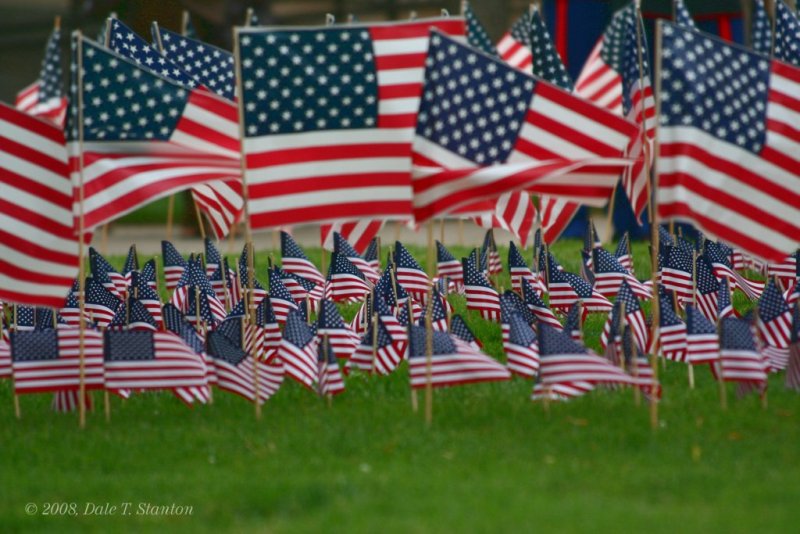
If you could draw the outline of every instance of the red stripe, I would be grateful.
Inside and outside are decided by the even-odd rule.
[[[238,109],[236,105],[210,91],[195,90],[191,92],[188,102],[216,115],[234,124],[238,124]]]
[[[225,149],[240,152],[240,146],[239,140],[231,137],[186,117],[182,116],[175,128],[175,132],[181,132],[198,138]]]
[[[378,126],[380,128],[411,128],[415,127],[417,120],[416,113],[404,113],[406,114],[390,115],[379,115]],[[408,149],[408,145],[406,145],[406,149]],[[406,152],[405,156],[407,156]]]
[[[375,56],[375,66],[378,71],[398,69],[406,69],[421,68],[425,63],[427,55],[426,53],[415,53],[411,54],[401,54],[381,56]]]
[[[587,135],[563,122],[563,119],[550,117],[529,109],[525,120],[532,125],[542,129],[572,144],[576,145],[597,155],[606,157],[621,156],[621,150],[603,143],[600,139],[593,136],[590,131]],[[562,157],[568,157],[570,154],[561,154]]]
[[[638,132],[638,128],[633,124],[621,117],[610,113],[606,109],[597,106],[586,100],[574,96],[570,93],[564,91],[553,85],[540,82],[537,83],[535,91],[536,95],[558,103],[567,107],[572,111],[593,121],[629,137],[635,136]]]
[[[256,169],[288,164],[325,161],[345,159],[373,158],[386,157],[395,158],[408,156],[409,147],[407,143],[375,143],[371,144],[334,145],[312,146],[305,146],[299,148],[257,152],[246,155],[247,168]]]
[[[556,12],[555,19],[556,23],[555,40],[556,48],[560,56],[565,67],[568,65],[568,6],[567,0],[556,0],[556,4],[555,6]]]
[[[292,181],[287,180],[273,183],[267,183],[250,186],[249,190],[251,198],[263,198],[291,194],[321,191],[331,191],[340,195],[346,195],[348,190],[357,190],[371,187],[404,186],[408,184],[408,173],[390,173],[386,172],[373,174],[369,173],[353,175],[332,175]]]
[[[30,131],[55,143],[63,145],[65,141],[63,131],[52,124],[44,120],[35,117],[15,109],[7,104],[0,102],[0,119],[14,124],[23,129]]]
[[[450,19],[439,19],[424,21],[424,20],[405,23],[394,23],[383,25],[373,25],[368,28],[373,40],[401,39],[419,37],[427,37],[430,33],[431,28],[436,28],[447,34],[456,35],[466,35],[465,20],[458,18],[452,18]]]
[[[378,86],[378,96],[379,100],[386,100],[403,98],[420,97],[422,90],[422,83],[405,83],[407,84],[385,85]]]
[[[410,200],[388,200],[386,201],[373,201],[361,203],[343,202],[323,207],[325,215],[331,219],[347,219],[355,216],[368,218],[375,217],[397,216],[406,214],[411,211]],[[303,223],[309,220],[318,220],[320,216],[320,206],[308,206],[286,210],[279,210],[252,214],[251,218],[255,226],[268,228],[276,225],[275,221],[279,220],[282,225]]]

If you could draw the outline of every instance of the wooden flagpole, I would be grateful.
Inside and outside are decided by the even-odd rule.
[[[21,410],[20,406],[19,397],[15,390],[13,397],[14,405],[15,416],[17,419],[21,419]],[[12,325],[15,333],[17,329],[17,304],[15,303],[12,308],[13,318]]]
[[[659,248],[658,215],[654,208],[657,204],[658,178],[657,167],[658,141],[658,125],[660,113],[660,103],[657,98],[655,114],[656,134],[654,140],[653,163],[653,171],[654,186],[652,190],[648,187],[648,197],[651,228],[651,275],[653,291],[652,309],[651,342],[652,351],[651,358],[651,366],[653,374],[653,393],[649,396],[650,406],[650,420],[652,430],[657,429],[659,424],[658,411],[658,400],[655,394],[658,382],[658,370],[656,354],[659,341],[658,336],[658,326],[660,322],[660,307],[657,274]],[[655,70],[656,74],[655,81],[656,88],[655,95],[660,94],[661,86],[660,80],[661,66],[662,31],[661,24],[656,24]],[[637,42],[640,65],[640,75],[642,72],[641,41],[641,30],[639,22],[641,17],[640,0],[636,0],[637,30]],[[645,155],[647,157],[647,146],[645,137]],[[649,164],[646,158],[645,165]],[[648,185],[651,180],[647,180]]]
[[[434,277],[436,273],[435,251],[434,238],[434,220],[432,219],[427,222],[427,272],[429,277]]]
[[[609,243],[613,240],[614,232],[613,216],[615,207],[616,197],[618,187],[618,183],[612,191],[612,194],[609,203],[609,207],[607,215],[606,225],[606,229],[604,243],[605,244]]]
[[[411,332],[411,328],[413,324],[413,307],[412,303],[411,298],[408,298],[406,303],[408,311],[408,321],[409,321],[407,329],[410,340]],[[412,412],[417,413],[419,409],[418,402],[418,397],[417,390],[411,386],[411,398]],[[396,289],[394,285],[394,273],[392,270],[392,278],[393,290],[395,293],[396,298]],[[409,349],[410,352],[410,346]]]
[[[85,166],[84,155],[84,122],[83,111],[84,107],[82,45],[83,37],[81,31],[75,31],[77,66],[78,132],[79,168],[78,207],[79,269],[79,395],[78,403],[79,409],[79,426],[82,430],[86,425],[86,409],[85,396],[86,392],[85,375],[85,330],[86,326],[84,317],[85,311],[85,247],[84,242],[85,216],[84,209],[85,189],[84,170]],[[108,42],[108,36],[110,24],[110,19],[107,23],[106,39]]]
[[[241,160],[241,169],[243,185],[242,193],[244,205],[246,248],[248,253],[248,289],[245,295],[245,312],[250,324],[255,325],[256,319],[254,311],[252,307],[254,302],[253,298],[255,270],[254,252],[249,204],[249,193],[247,181],[246,164],[246,158],[244,152],[244,140],[245,136],[243,90],[241,60],[239,45],[239,28],[233,27],[233,37],[236,81],[237,81],[238,109]],[[254,406],[256,419],[260,419],[261,415],[260,394],[260,388],[257,359],[253,357],[253,378],[255,394]],[[252,8],[248,8],[247,26],[252,15]]]
[[[190,15],[188,10],[184,9],[182,12],[181,27],[181,33],[183,36],[187,36],[190,19]]]
[[[433,296],[431,287],[428,294],[428,299],[425,318],[426,344],[426,382],[425,399],[426,403],[425,410],[425,416],[426,424],[429,428],[432,424],[433,412],[433,395],[432,372],[433,342],[432,317],[432,312]]]

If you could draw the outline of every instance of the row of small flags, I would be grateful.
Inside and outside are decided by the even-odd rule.
[[[80,335],[77,281],[61,310],[13,306],[0,348],[0,376],[13,378],[16,394],[56,392],[56,408],[69,409],[82,381],[86,390],[104,389],[122,397],[146,390],[169,390],[187,404],[209,402],[212,385],[261,404],[276,393],[286,376],[321,395],[332,396],[345,391],[339,361],[345,362],[345,370],[381,375],[393,374],[407,360],[412,388],[435,387],[508,379],[513,375],[535,380],[532,398],[565,399],[585,394],[599,384],[626,384],[657,397],[662,393],[646,354],[694,365],[710,364],[715,377],[764,392],[768,373],[786,370],[788,386],[800,389],[800,288],[796,254],[780,267],[785,277],[770,279],[763,285],[753,313],[740,319],[729,298],[733,279],[709,263],[707,273],[685,271],[696,291],[690,296],[672,291],[663,283],[665,267],[660,271],[659,323],[654,337],[641,305],[651,290],[617,259],[633,262],[626,244],[613,255],[593,241],[591,225],[586,242],[593,260],[585,272],[594,282],[564,270],[544,246],[538,247],[538,268],[529,265],[513,243],[509,247],[508,268],[513,287],[505,292],[490,280],[503,268],[490,230],[483,246],[459,262],[438,242],[439,275],[431,279],[400,241],[381,271],[377,240],[363,257],[337,233],[329,270],[325,278],[288,233],[281,235],[281,266],[269,266],[269,291],[249,276],[247,248],[234,271],[209,239],[204,254],[183,258],[168,241],[163,242],[164,273],[170,300],[161,303],[155,259],[141,266],[132,246],[121,273],[93,249],[90,254],[91,275],[85,282],[85,320],[91,325]],[[461,315],[454,315],[447,295],[464,293],[467,307],[501,326],[506,365],[481,352],[482,344]],[[600,339],[601,355],[595,354],[582,343],[582,323],[587,313],[608,314]],[[695,244],[663,232],[664,256],[677,247],[690,247],[697,262],[696,248],[707,249],[712,242],[700,238]],[[701,305],[700,277],[708,276],[718,284],[714,301]],[[343,318],[336,303],[359,303],[359,309],[350,325]],[[610,270],[619,276],[616,284],[603,283],[604,294],[598,290],[599,275]],[[713,257],[727,265],[732,250]],[[734,285],[746,294],[746,285]]]

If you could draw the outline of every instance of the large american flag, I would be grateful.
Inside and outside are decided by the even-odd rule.
[[[77,199],[81,156],[83,160],[84,226],[87,230],[106,223],[146,203],[198,184],[240,176],[238,118],[234,104],[205,90],[197,89],[171,81],[81,36],[76,36],[72,45],[81,52],[82,76],[77,71],[77,61],[73,61],[70,104],[67,125],[70,154]],[[83,142],[81,147],[78,119],[83,116]],[[83,94],[83,109],[79,111],[79,87]]]
[[[0,299],[5,301],[53,307],[61,306],[64,297],[77,275],[79,263],[78,242],[73,230],[72,199],[72,187],[70,183],[63,134],[60,129],[42,120],[30,116],[0,102],[0,258]]]
[[[620,158],[637,130],[633,124],[545,82],[521,72],[475,50],[439,32],[433,32],[414,144],[414,215],[419,222],[457,210],[466,205],[498,196],[504,192],[525,190],[562,197],[592,205],[603,205],[609,197],[619,175],[630,161]]]
[[[407,218],[411,211],[410,152],[431,26],[450,34],[463,37],[465,30],[463,18],[448,18],[370,25],[308,29],[240,28],[236,38],[241,67],[245,136],[243,147],[246,158],[249,210],[253,228],[371,217]]]
[[[712,37],[696,33],[662,22],[663,44],[660,143],[658,162],[659,189],[658,194],[659,216],[691,222],[705,233],[719,238],[749,254],[768,260],[780,260],[796,248],[800,225],[800,173],[797,169],[800,146],[793,118],[800,101],[800,69],[730,45]]]
[[[65,329],[18,332],[11,335],[11,354],[15,393],[32,393],[63,390],[78,390],[81,379],[80,331],[76,328]],[[103,334],[96,330],[86,329],[83,333],[83,378],[86,389],[102,389],[104,385]]]

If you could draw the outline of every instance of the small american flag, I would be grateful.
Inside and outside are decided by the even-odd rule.
[[[360,337],[348,327],[346,326],[342,317],[337,307],[332,301],[323,299],[320,303],[320,309],[317,319],[317,337],[327,336],[328,341],[334,349],[337,357],[348,359],[351,355],[360,341]]]
[[[582,338],[581,323],[582,319],[581,314],[581,308],[577,302],[576,304],[571,307],[567,315],[563,326],[563,330],[570,335],[571,339],[577,342],[581,342]]]
[[[344,256],[363,273],[366,279],[373,283],[377,281],[380,276],[376,270],[361,256],[344,236],[337,232],[333,233],[334,252]]]
[[[694,258],[692,252],[680,246],[668,246],[669,252],[662,266],[661,273],[661,282],[664,288],[675,292],[680,298],[688,300],[692,298],[694,290]]]
[[[381,261],[380,240],[378,236],[374,236],[369,242],[363,255],[364,260],[377,272],[380,272],[381,268]]]
[[[319,343],[318,355],[319,377],[318,381],[320,394],[334,396],[345,392],[345,386],[335,352],[329,343],[324,340]]]
[[[649,331],[644,316],[638,300],[626,282],[622,282],[617,298],[617,303],[624,303],[625,307],[625,319],[627,323],[631,328],[638,349],[644,352],[648,347]]]
[[[127,281],[124,275],[120,273],[98,252],[93,247],[89,247],[90,266],[93,277],[117,297],[120,298],[127,292]]]
[[[540,297],[538,292],[525,280],[523,280],[521,293],[527,308],[535,315],[537,319],[543,323],[549,324],[555,328],[561,330],[561,324],[552,312]]]
[[[481,342],[475,335],[460,315],[454,315],[451,319],[450,330],[451,334],[470,345],[476,350],[480,350],[482,346]]]
[[[663,287],[659,287],[659,306],[660,310],[659,317],[658,341],[661,355],[665,358],[669,360],[681,362],[687,361],[686,347],[687,341],[686,342],[687,330],[686,325],[675,312],[673,308],[673,295],[665,291]]]
[[[698,308],[711,322],[716,322],[718,317],[718,296],[720,285],[706,256],[699,256],[696,260],[696,283],[695,296]]]
[[[674,19],[676,24],[687,29],[698,30],[694,21],[683,0],[674,0]]]
[[[60,49],[61,33],[59,29],[54,29],[47,42],[38,80],[21,90],[16,96],[15,107],[21,111],[50,121],[58,127],[62,127],[66,113],[67,103],[62,87],[63,79],[62,74]]]
[[[472,262],[467,259],[462,259],[462,266],[464,278],[465,291],[468,309],[478,311],[484,319],[492,321],[500,321],[500,307],[499,296],[497,292],[487,280],[485,276],[477,270]]]
[[[396,272],[396,281],[400,285],[413,297],[422,302],[427,302],[427,295],[431,288],[431,282],[424,270],[401,242],[395,241],[394,260]]]
[[[718,292],[718,297],[717,301],[718,305],[718,318],[732,317],[737,315],[732,303],[731,298],[731,292],[729,288],[728,278],[723,278],[720,282],[720,286]]]
[[[592,264],[595,282],[594,289],[601,294],[606,297],[616,296],[619,290],[620,284],[625,281],[637,297],[643,299],[648,299],[652,296],[650,290],[623,267],[616,258],[603,248],[597,247],[592,250],[593,259]]]
[[[317,361],[317,344],[314,335],[299,311],[291,310],[288,315],[282,339],[277,351],[277,356],[282,360],[287,375],[302,384],[312,389],[318,378]]]
[[[445,246],[445,245],[436,240],[437,252],[437,272],[439,277],[447,277],[456,284],[456,288],[463,293],[463,272],[461,264]]]
[[[746,278],[733,269],[732,256],[733,249],[722,243],[705,240],[703,246],[705,254],[712,266],[715,276],[720,279],[725,277],[729,278],[732,290],[738,288],[748,296],[751,300],[755,300],[759,298],[764,288],[764,282],[755,281]]]
[[[307,298],[313,310],[316,310],[319,302],[323,295],[323,286],[315,283],[299,275],[293,273],[289,273],[276,266],[272,271],[279,275],[280,280],[291,295],[293,300],[299,305],[304,305]]]
[[[532,53],[529,46],[530,18],[528,14],[524,13],[513,23],[511,29],[503,35],[497,45],[497,51],[502,59],[511,66],[527,72],[530,70],[533,63]]]
[[[508,264],[511,281],[512,289],[518,293],[522,293],[522,280],[526,281],[542,295],[546,290],[539,277],[532,272],[522,254],[514,243],[510,242],[509,247],[508,260]]]
[[[503,269],[502,264],[495,240],[493,229],[489,228],[486,233],[481,249],[481,256],[485,255],[487,258],[487,265],[489,274],[494,275],[500,273]]]
[[[66,329],[17,332],[12,334],[10,344],[15,394],[65,390],[77,390],[80,386],[80,330]],[[102,389],[104,385],[103,344],[103,334],[93,329],[87,329],[83,332],[84,340],[84,382],[86,389]]]
[[[325,286],[324,298],[336,301],[357,301],[362,299],[364,295],[370,292],[370,285],[365,278],[361,271],[343,255],[334,252],[331,256],[331,262]]]
[[[427,365],[427,336],[432,335],[431,375],[430,382],[433,387],[444,387],[470,383],[504,381],[509,379],[511,375],[506,368],[491,358],[476,350],[467,343],[444,332],[432,331],[429,335],[423,327],[412,326],[410,331],[409,372],[412,390],[424,388],[428,382]]]
[[[205,403],[209,396],[206,374],[206,366],[203,357],[183,342],[181,338],[171,332],[125,331],[106,331],[105,336],[105,384],[107,389],[114,390],[136,389],[155,390],[170,389],[185,403],[190,404],[195,401]]]
[[[87,278],[85,285],[85,312],[91,321],[101,327],[106,327],[113,319],[122,301],[112,293],[99,282],[92,278]]]
[[[299,275],[319,285],[324,285],[325,279],[314,264],[308,258],[302,249],[288,233],[281,231],[281,255],[282,269],[287,272]]]
[[[750,324],[745,320],[733,318],[728,318],[720,320],[720,363],[723,381],[754,383],[760,389],[766,389],[768,363],[758,350],[756,342],[756,336]],[[715,366],[713,370],[717,376],[720,370]]]
[[[167,291],[171,293],[177,285],[187,265],[186,259],[180,254],[171,242],[164,240],[161,243],[162,253],[162,257],[164,264],[164,274],[166,287]]]
[[[765,344],[763,352],[768,358],[771,370],[776,371],[785,369],[788,363],[789,355],[788,350],[792,333],[792,313],[780,290],[772,279],[767,284],[758,304],[757,310],[758,314],[757,327]]]
[[[342,26],[308,29],[240,29],[236,37],[242,76],[245,136],[243,147],[246,157],[249,211],[253,228],[364,218],[407,218],[411,211],[410,150],[431,26],[464,39],[465,23],[460,17],[379,24]]]
[[[258,361],[254,362],[253,357],[232,342],[221,332],[213,331],[208,334],[208,353],[214,365],[218,388],[241,396],[252,402],[257,398],[261,405],[277,392],[283,380],[284,372],[283,365],[279,363],[266,363]],[[258,384],[256,385],[255,371],[258,373]]]
[[[686,307],[686,360],[693,365],[697,365],[714,362],[719,360],[719,338],[717,332],[716,326],[703,315],[698,309],[691,305]]]
[[[276,317],[279,323],[283,324],[286,320],[289,312],[300,308],[295,303],[291,292],[286,287],[281,278],[280,269],[269,270],[270,290],[269,298]]]
[[[393,335],[387,327],[383,316],[375,315],[374,319],[370,320],[368,327],[348,362],[348,369],[358,369],[362,371],[387,375],[393,372],[403,359],[408,343],[408,338],[406,334]]]
[[[320,238],[322,247],[328,249],[334,246],[334,237],[338,232],[347,242],[352,242],[355,250],[364,250],[375,237],[384,225],[385,220],[377,220],[366,219],[354,221],[340,221],[330,224],[320,224]]]
[[[625,232],[621,237],[614,255],[621,265],[630,272],[634,273],[633,261],[630,248],[630,237],[628,232]]]
[[[448,331],[447,318],[447,313],[446,308],[443,303],[444,298],[437,289],[433,289],[432,300],[430,304],[432,309],[431,314],[431,320],[432,328],[437,331]],[[426,305],[418,321],[419,325],[425,327],[428,307]]]
[[[527,378],[535,377],[539,368],[539,350],[535,332],[521,314],[514,313],[508,318],[509,330],[508,340],[503,342],[503,346],[507,359],[507,367],[514,374]]]
[[[496,49],[487,32],[479,20],[468,2],[464,1],[462,5],[462,9],[466,24],[466,30],[467,40],[470,45],[490,55],[497,55]]]
[[[771,22],[764,5],[763,0],[755,0],[754,12],[752,16],[752,45],[755,52],[765,55],[769,55],[772,51]]]
[[[776,1],[774,4],[774,31],[773,54],[776,59],[789,63],[796,66],[800,66],[800,48],[797,43],[797,39],[800,34],[800,23],[795,12],[783,1]]]

